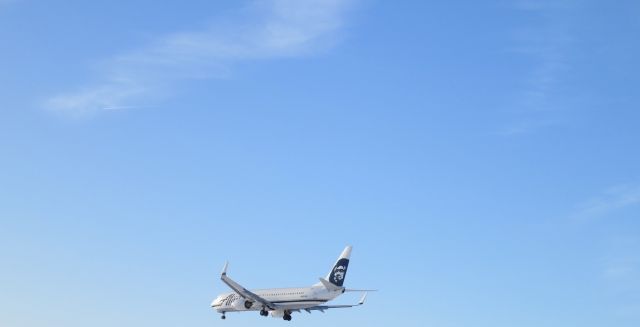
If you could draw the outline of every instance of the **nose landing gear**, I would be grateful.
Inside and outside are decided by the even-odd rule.
[[[267,312],[264,308],[260,311],[260,315],[262,316],[266,316],[264,317],[268,316],[268,310]]]

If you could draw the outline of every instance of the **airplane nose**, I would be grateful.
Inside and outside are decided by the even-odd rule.
[[[213,307],[220,306],[222,301],[221,297],[219,296],[211,302],[210,306]]]

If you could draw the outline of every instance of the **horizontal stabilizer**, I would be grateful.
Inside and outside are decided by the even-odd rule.
[[[371,289],[345,289],[345,292],[376,292],[379,290]]]

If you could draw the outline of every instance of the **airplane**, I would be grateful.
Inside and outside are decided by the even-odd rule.
[[[288,322],[292,319],[291,314],[303,310],[309,313],[316,311],[324,312],[329,309],[354,307],[364,304],[368,292],[373,290],[364,290],[348,289],[343,286],[345,279],[350,258],[352,247],[348,245],[343,251],[330,271],[325,278],[319,278],[320,282],[309,287],[297,288],[282,288],[249,290],[227,276],[228,261],[224,266],[221,275],[221,280],[233,290],[233,292],[221,294],[211,303],[211,308],[222,314],[221,319],[226,319],[226,312],[232,312],[259,311],[260,315],[265,317],[270,314],[275,318],[282,318]],[[357,304],[345,305],[326,305],[326,303],[346,292],[364,292],[363,296]]]

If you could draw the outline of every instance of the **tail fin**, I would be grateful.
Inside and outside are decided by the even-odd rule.
[[[352,248],[352,246],[347,246],[343,251],[326,278],[329,282],[337,286],[342,287],[345,280]]]

